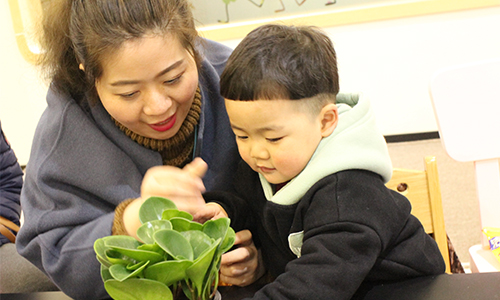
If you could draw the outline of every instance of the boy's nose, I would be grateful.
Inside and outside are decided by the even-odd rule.
[[[251,157],[257,159],[267,159],[269,158],[269,154],[266,148],[259,145],[253,145],[251,148],[250,153]]]

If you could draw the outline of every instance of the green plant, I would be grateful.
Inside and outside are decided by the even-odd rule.
[[[189,213],[178,210],[173,202],[167,199],[159,197],[150,197],[142,205],[139,212],[139,218],[142,225],[137,231],[137,235],[143,242],[137,241],[134,237],[120,235],[101,238],[94,243],[94,249],[97,258],[101,265],[101,274],[106,290],[113,299],[126,300],[154,300],[158,299],[167,300],[172,299],[182,291],[190,300],[199,300],[212,299],[217,289],[221,255],[234,245],[235,233],[228,218],[207,221],[203,225],[193,221],[193,217]]]

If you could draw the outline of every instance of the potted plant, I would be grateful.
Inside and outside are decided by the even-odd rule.
[[[109,236],[96,240],[94,247],[97,259],[101,264],[101,274],[106,290],[113,299],[122,300],[154,300],[158,299],[167,300],[183,297],[193,300],[204,300],[213,299],[216,295],[220,296],[217,291],[220,262],[222,254],[231,248],[235,239],[235,232],[230,226],[230,220],[226,218],[206,221],[203,225],[193,221],[192,215],[183,211],[179,211],[173,202],[167,199],[159,197],[150,197],[142,205],[139,212],[139,219],[143,225],[136,231],[141,242],[132,237],[123,235]]]

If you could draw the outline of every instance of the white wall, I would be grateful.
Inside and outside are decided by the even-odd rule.
[[[0,115],[0,119],[2,124],[2,128],[15,152],[20,163],[24,165],[28,161],[31,144],[34,132],[38,119],[46,106],[45,97],[47,86],[41,82],[38,71],[31,65],[24,60],[19,51],[16,42],[9,8],[8,1],[2,0],[0,4]]]
[[[384,135],[438,131],[428,90],[430,78],[438,69],[446,66],[490,58],[500,57],[500,7],[492,8],[471,10],[460,12],[439,14],[328,28],[324,28],[333,41],[337,52],[342,91],[355,92],[363,92],[371,99],[379,125]],[[232,40],[223,42],[232,47],[236,46],[240,40]],[[473,106],[474,99],[470,99]]]
[[[429,81],[433,73],[440,68],[445,66],[500,56],[500,7],[459,12],[334,27],[325,29],[334,42],[338,56],[342,91],[363,92],[371,99],[380,128],[385,135],[425,132],[437,130],[432,107],[428,91]],[[45,100],[46,85],[39,81],[35,69],[23,60],[16,45],[7,1],[0,1],[0,38],[1,42],[0,71],[0,117],[3,129],[7,134],[22,164],[27,163],[33,133],[38,119],[46,105]],[[230,40],[222,42],[234,48],[241,40]],[[471,99],[472,106],[475,99]]]

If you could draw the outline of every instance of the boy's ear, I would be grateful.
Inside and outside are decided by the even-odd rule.
[[[320,113],[321,127],[321,133],[322,137],[326,137],[330,135],[334,130],[336,127],[338,123],[338,110],[336,105],[332,103],[325,105],[322,109]]]

